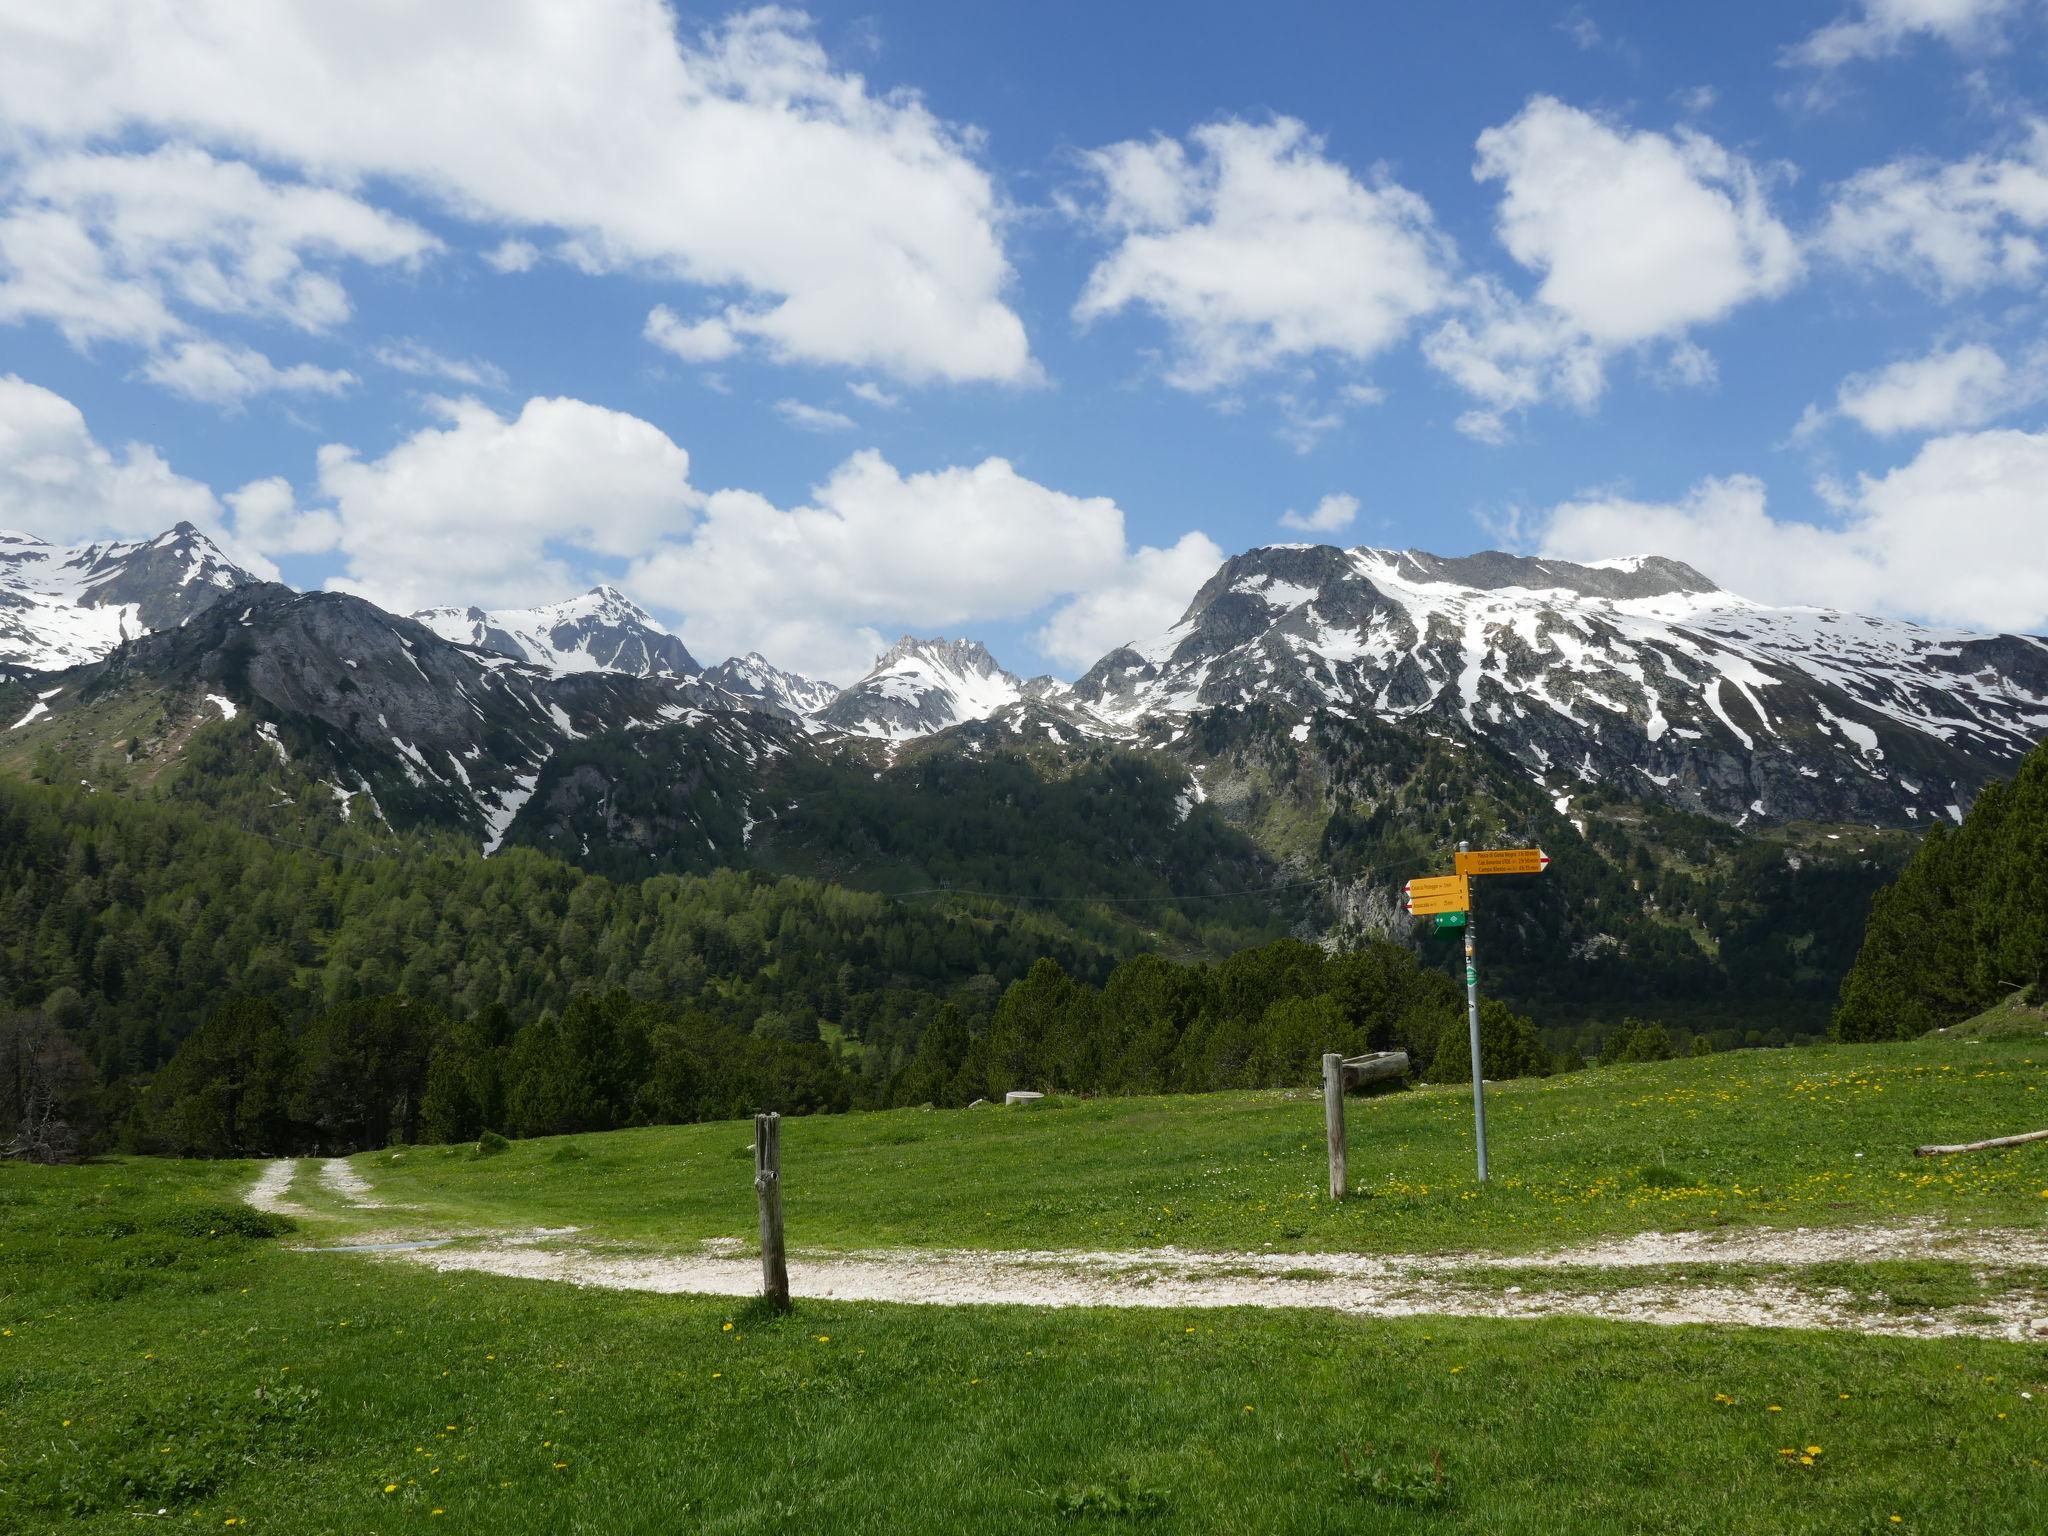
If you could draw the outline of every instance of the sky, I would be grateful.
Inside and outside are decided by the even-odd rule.
[[[434,605],[522,608],[614,582],[711,660],[745,652],[843,683],[902,632],[980,637],[1013,671],[1073,676],[1115,645],[1164,631],[1227,555],[1275,541],[1687,560],[1734,592],[1982,630],[2048,628],[2048,0],[1834,0],[1689,6],[1498,4],[814,4],[806,10],[676,7],[659,0],[67,0],[0,0],[0,524],[68,543],[197,522],[253,571],[411,611]]]

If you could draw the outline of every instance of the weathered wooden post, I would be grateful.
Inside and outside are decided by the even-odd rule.
[[[768,1113],[755,1116],[755,1187],[758,1195],[764,1299],[774,1310],[788,1310],[790,1301],[784,1242],[780,1180],[779,1113]]]
[[[1344,1059],[1340,1053],[1326,1053],[1322,1059],[1331,1200],[1342,1201],[1348,1193],[1348,1171],[1344,1109],[1345,1074]]]

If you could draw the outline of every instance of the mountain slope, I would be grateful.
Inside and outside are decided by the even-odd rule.
[[[1768,608],[1724,592],[1691,568],[1655,556],[1586,566],[1493,553],[1449,560],[1417,552],[1283,545],[1234,556],[1199,592],[1180,623],[1158,639],[1112,652],[1075,684],[1071,697],[1123,728],[1159,730],[1206,708],[1242,708],[1255,701],[1299,712],[1294,732],[1305,733],[1312,717],[1419,719],[1497,744],[1562,805],[1595,785],[1739,823],[1821,819],[1907,823],[1959,817],[1976,792],[2048,730],[2048,644],[2030,637],[1973,635],[1811,609]]]
[[[609,670],[643,676],[692,677],[702,670],[680,640],[618,590],[606,584],[576,598],[532,609],[488,611],[476,607],[428,609],[411,616],[445,640],[490,651],[562,674]]]
[[[227,595],[258,580],[235,565],[192,524],[184,523],[147,541],[95,543],[65,548],[24,533],[0,531],[0,662],[40,671],[53,671],[101,659],[126,639],[181,625]]]
[[[967,721],[984,719],[1025,697],[1025,683],[1000,667],[978,641],[904,636],[878,659],[871,671],[814,715],[821,724],[848,734],[899,741],[927,735]]]

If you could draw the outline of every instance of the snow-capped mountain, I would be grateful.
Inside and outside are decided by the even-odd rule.
[[[848,734],[900,741],[922,736],[965,722],[984,719],[1025,696],[1026,684],[1000,667],[978,641],[905,636],[879,658],[871,671],[813,715],[821,724]]]
[[[729,659],[703,672],[701,681],[735,695],[769,702],[797,716],[810,716],[832,702],[840,693],[838,686],[777,668],[755,651],[744,656]]]
[[[690,678],[702,670],[679,639],[617,589],[604,584],[578,597],[532,609],[487,611],[479,608],[434,608],[411,615],[445,639],[544,667],[558,675],[595,671],[622,672],[642,676]]]
[[[259,579],[236,566],[195,526],[184,523],[147,541],[93,543],[65,548],[25,533],[0,531],[0,661],[39,671],[58,670],[103,658],[125,640],[182,624],[228,594]]]
[[[1106,655],[1074,686],[1072,700],[1127,728],[1204,709],[1264,703],[1302,711],[1301,740],[1317,711],[1353,718],[1433,718],[1497,744],[1564,802],[1583,787],[1600,785],[1733,820],[1958,818],[1976,792],[2048,732],[2048,642],[2025,636],[1984,636],[1805,608],[1770,608],[1722,591],[1693,568],[1655,556],[1580,565],[1490,552],[1451,560],[1413,551],[1278,545],[1228,560],[1166,635]]]

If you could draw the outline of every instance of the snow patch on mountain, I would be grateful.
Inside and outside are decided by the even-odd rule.
[[[879,658],[872,670],[815,714],[821,724],[848,734],[897,741],[912,739],[970,721],[984,720],[1027,697],[1025,682],[1000,667],[978,641],[904,637]]]
[[[235,565],[195,526],[182,522],[169,531],[145,541],[104,541],[65,547],[22,532],[0,530],[0,661],[42,671],[60,670],[100,660],[126,641],[160,629],[178,627],[228,593],[258,580]]]
[[[501,610],[438,608],[419,611],[411,616],[445,640],[540,666],[559,676],[585,672],[609,671],[649,677],[694,677],[702,670],[680,640],[618,589],[605,585],[564,601],[531,609]]]

